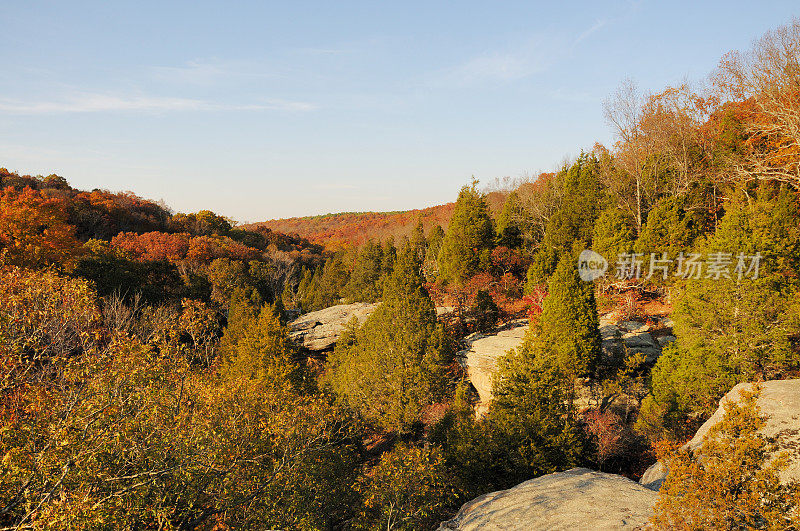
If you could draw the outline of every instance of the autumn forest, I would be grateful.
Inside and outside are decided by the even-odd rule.
[[[759,431],[768,420],[757,408],[758,389],[727,409],[701,449],[683,446],[716,411],[722,398],[738,383],[797,379],[800,372],[800,21],[794,20],[763,35],[748,49],[728,53],[703,85],[681,84],[645,94],[627,80],[602,104],[615,143],[586,146],[554,172],[489,184],[472,180],[446,205],[406,212],[337,214],[242,224],[210,210],[176,214],[168,205],[127,192],[75,189],[64,175],[26,175],[0,167],[0,529],[205,529],[400,530],[435,529],[475,497],[579,466],[639,481],[656,460],[670,465],[649,521],[657,529],[800,529],[800,486],[780,479],[794,457],[769,458],[777,443]],[[524,325],[518,346],[498,356],[483,391],[468,355],[475,341]],[[323,329],[332,310],[345,315],[328,345],[313,347],[307,338]],[[653,336],[653,345],[635,349],[619,323],[632,323]],[[601,275],[586,279],[585,249],[605,259]]]

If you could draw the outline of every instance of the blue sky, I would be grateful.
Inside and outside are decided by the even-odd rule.
[[[166,2],[66,2],[6,1],[1,3],[0,165],[23,173],[64,175],[75,187],[131,190],[145,197],[164,200],[178,212],[208,208],[242,222],[341,211],[415,209],[453,200],[472,174],[483,182],[554,169],[560,161],[599,141],[609,144],[612,136],[602,117],[602,102],[626,76],[635,79],[644,91],[656,91],[685,79],[702,81],[726,51],[745,48],[762,33],[800,14],[797,2]]]

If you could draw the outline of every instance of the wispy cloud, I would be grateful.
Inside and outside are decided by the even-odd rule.
[[[552,46],[543,38],[536,38],[504,51],[483,53],[468,60],[460,65],[445,71],[444,76],[448,81],[455,82],[459,84],[470,84],[482,82],[504,82],[517,80],[544,71],[552,59]]]
[[[592,26],[580,34],[574,41],[573,46],[580,43],[602,28],[608,24],[608,19],[603,18],[597,20]]]
[[[576,37],[565,34],[542,34],[517,43],[502,50],[486,52],[473,57],[460,64],[443,72],[442,78],[448,82],[464,85],[489,82],[511,82],[544,72],[554,64],[570,53],[574,48],[607,25],[609,20],[605,18],[599,20]]]
[[[33,102],[17,100],[0,99],[0,112],[10,114],[50,114],[139,111],[147,112],[198,111],[286,111],[301,112],[310,111],[316,108],[312,103],[277,99],[267,99],[258,103],[238,104],[221,103],[198,99],[148,96],[120,96],[111,94],[83,93],[62,100]]]

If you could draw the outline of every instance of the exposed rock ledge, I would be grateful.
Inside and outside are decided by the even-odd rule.
[[[289,335],[292,340],[300,346],[312,351],[324,351],[332,349],[348,322],[355,316],[362,324],[374,310],[378,307],[379,303],[354,303],[333,306],[303,315],[288,324]]]
[[[777,437],[778,451],[789,451],[789,466],[781,472],[780,478],[783,483],[800,480],[800,378],[792,380],[774,380],[761,383],[763,388],[757,403],[761,410],[761,414],[768,417],[765,425],[761,432],[765,437]],[[694,436],[684,447],[697,450],[702,444],[704,436],[708,433],[711,427],[722,420],[724,415],[724,403],[729,400],[738,401],[742,390],[751,387],[752,383],[742,383],[737,385],[722,398],[719,407],[712,417],[701,426]],[[657,491],[668,475],[668,468],[660,461],[649,467],[639,482],[643,485]]]
[[[477,391],[481,401],[476,408],[476,413],[481,414],[486,411],[492,399],[492,380],[498,368],[497,363],[499,359],[511,350],[516,348],[522,343],[528,327],[528,320],[523,319],[511,322],[496,334],[487,336],[476,334],[467,338],[468,348],[457,353],[459,361],[466,370],[470,381]]]
[[[463,505],[454,518],[441,524],[438,531],[457,530],[461,531],[520,530],[546,529],[551,530],[563,530],[590,529],[594,530],[629,529],[645,529],[659,494],[621,476],[593,471],[583,468],[575,468],[564,472],[551,474],[527,481],[507,490],[494,492],[481,496]]]

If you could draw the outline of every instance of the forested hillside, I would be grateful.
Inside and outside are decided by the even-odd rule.
[[[416,223],[421,219],[426,230],[434,225],[447,226],[452,215],[453,203],[423,209],[398,212],[363,212],[341,213],[273,220],[250,224],[244,228],[264,227],[281,233],[296,235],[332,249],[348,246],[359,246],[370,240],[384,240],[391,237],[397,239],[404,237],[410,237]],[[496,214],[501,209],[507,193],[496,191],[486,195],[486,202]]]
[[[714,412],[720,399],[738,383],[798,378],[800,368],[800,20],[766,34],[748,50],[725,55],[702,92],[686,84],[643,95],[627,82],[604,104],[616,143],[589,147],[559,169],[501,193],[486,194],[477,181],[463,187],[452,204],[404,213],[331,215],[238,227],[233,221],[207,210],[182,214],[130,193],[75,190],[60,176],[26,176],[0,169],[0,529],[433,529],[471,498],[539,476],[581,466],[638,479],[658,456],[673,469],[664,484],[652,523],[659,529],[795,529],[800,527],[800,486],[779,479],[788,459],[767,460],[774,443],[758,431],[766,422],[755,404],[758,391],[745,396],[742,406],[727,406],[724,420],[704,444],[703,459],[681,447]],[[477,393],[459,354],[474,340],[520,318],[529,320],[524,342],[500,358],[492,382],[493,401],[476,414]],[[293,319],[316,310],[357,302],[379,303],[365,320],[350,319],[332,349],[312,354],[291,336]],[[607,333],[608,326],[632,326],[663,339],[652,356],[631,348],[631,333]]]

